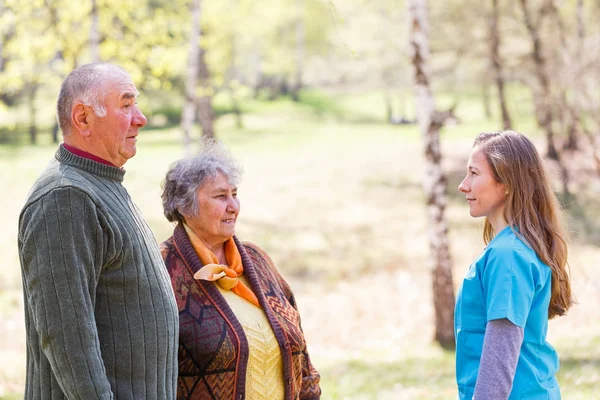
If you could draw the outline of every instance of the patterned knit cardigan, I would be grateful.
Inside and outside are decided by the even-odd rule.
[[[194,279],[193,274],[203,266],[191,244],[183,226],[179,224],[170,238],[161,244],[161,249],[172,283],[178,305],[180,330],[179,343],[179,358],[178,399],[245,399],[246,370],[249,353],[247,340],[241,325],[214,283]],[[281,349],[284,371],[285,399],[319,399],[321,394],[319,385],[320,377],[310,362],[294,296],[289,286],[275,268],[269,256],[255,245],[247,242],[242,243],[233,237],[241,255],[244,272],[268,319]]]

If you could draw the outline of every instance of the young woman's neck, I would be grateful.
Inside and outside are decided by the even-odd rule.
[[[508,224],[504,218],[503,214],[495,216],[488,217],[488,221],[489,221],[495,234],[497,234],[505,228]]]

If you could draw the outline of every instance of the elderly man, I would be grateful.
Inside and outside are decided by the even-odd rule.
[[[24,289],[27,342],[27,370],[25,399],[174,399],[176,395],[178,322],[177,307],[167,272],[153,234],[122,184],[125,172],[121,167],[135,154],[138,129],[145,126],[147,120],[135,103],[138,93],[129,75],[119,67],[108,64],[87,64],[72,71],[62,84],[57,105],[58,120],[65,139],[55,156],[33,186],[20,215],[18,241]]]

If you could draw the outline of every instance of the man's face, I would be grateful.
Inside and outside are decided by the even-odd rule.
[[[130,77],[124,74],[115,74],[109,76],[105,88],[106,92],[104,104],[106,108],[106,117],[98,117],[90,108],[89,121],[90,136],[94,149],[94,154],[112,163],[118,167],[122,167],[128,159],[132,158],[136,153],[136,146],[138,130],[146,125],[147,119],[137,106],[136,98],[138,93]]]

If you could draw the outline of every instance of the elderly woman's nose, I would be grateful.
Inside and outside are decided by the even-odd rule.
[[[240,207],[239,202],[236,197],[230,196],[228,196],[228,203],[227,205],[228,209],[234,211],[238,212]]]

